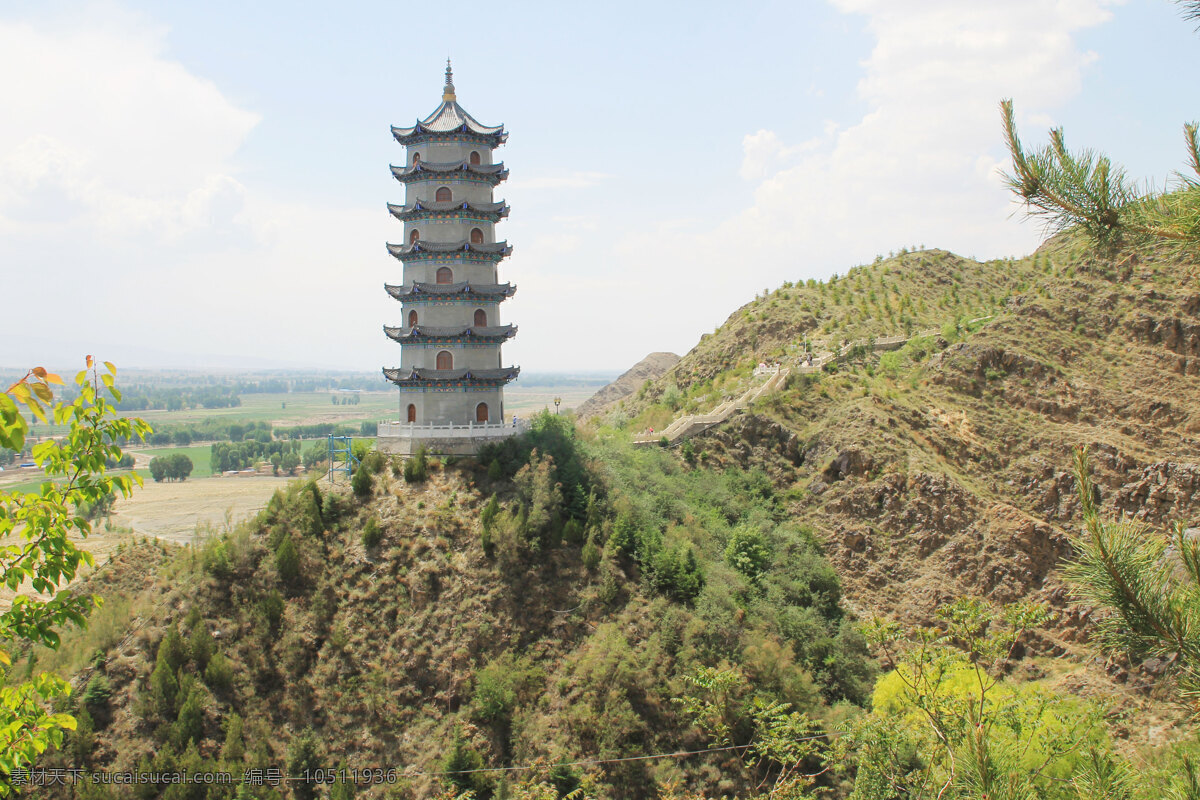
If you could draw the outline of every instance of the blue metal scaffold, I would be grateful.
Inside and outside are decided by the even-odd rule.
[[[329,467],[328,478],[331,482],[335,481],[338,474],[344,472],[347,478],[351,477],[354,468],[358,463],[358,459],[352,453],[352,437],[329,435],[328,440],[328,457]]]

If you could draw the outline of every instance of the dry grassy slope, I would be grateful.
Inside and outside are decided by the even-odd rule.
[[[102,669],[113,689],[88,765],[115,771],[131,770],[155,752],[155,724],[141,712],[158,645],[173,622],[182,628],[189,609],[201,609],[218,648],[230,659],[236,682],[232,693],[207,693],[201,756],[215,758],[221,751],[222,729],[233,710],[246,719],[245,750],[260,752],[263,763],[283,764],[291,736],[308,727],[318,732],[328,766],[414,765],[436,772],[458,725],[493,764],[509,757],[522,763],[561,755],[561,744],[595,753],[619,745],[605,715],[625,703],[581,693],[586,686],[602,685],[621,695],[651,729],[634,728],[646,748],[699,745],[675,709],[646,687],[626,686],[632,664],[657,676],[668,675],[689,635],[665,649],[656,630],[674,620],[671,602],[640,594],[618,566],[611,580],[586,573],[574,547],[549,550],[536,566],[513,567],[504,575],[480,548],[479,516],[485,496],[467,476],[438,472],[416,488],[382,474],[374,502],[355,502],[345,485],[332,491],[343,511],[333,529],[302,541],[303,586],[289,599],[278,632],[267,633],[256,605],[275,578],[266,536],[243,528],[233,534],[229,550],[232,574],[222,581],[195,567],[203,557],[189,549],[164,564],[162,548],[143,545],[125,552],[84,588],[138,598],[139,617],[132,625],[115,624],[106,637],[79,648],[70,636],[64,649],[77,655],[63,670],[83,686],[92,672],[76,673],[97,649],[108,656]],[[514,723],[528,727],[511,754],[496,730],[459,713],[470,705],[475,670],[505,651],[525,655],[542,670],[535,679],[538,697],[520,697],[521,706],[533,709],[539,699],[549,713],[533,712]],[[359,538],[365,519],[374,516],[383,532],[382,544],[368,552]],[[408,796],[429,796],[438,788],[433,777],[423,775],[406,782]],[[644,781],[645,764],[629,768],[629,781]]]
[[[1077,524],[1070,452],[1079,445],[1090,446],[1106,512],[1130,514],[1155,525],[1200,516],[1200,294],[1183,280],[1187,265],[1160,262],[1145,253],[1101,260],[1059,239],[1022,262],[981,264],[946,255],[913,254],[861,269],[857,283],[878,290],[880,276],[926,306],[922,324],[938,324],[936,300],[957,284],[958,298],[995,297],[995,317],[959,343],[935,342],[931,354],[893,379],[858,368],[796,385],[694,443],[717,461],[766,466],[781,487],[793,489],[792,512],[822,531],[830,556],[844,578],[850,602],[868,610],[921,618],[947,599],[970,593],[1004,601],[1030,595],[1048,600],[1062,613],[1049,652],[1078,639],[1087,610],[1073,607],[1056,569],[1069,549],[1067,535]],[[868,326],[857,317],[855,296],[835,306],[827,289],[783,289],[740,310],[716,333],[707,337],[647,394],[643,407],[672,380],[685,389],[747,359],[787,350],[806,329],[812,340],[823,328],[858,333]],[[825,298],[823,314],[803,312]],[[876,333],[892,332],[887,324],[877,323]],[[857,271],[837,283],[853,285]]]

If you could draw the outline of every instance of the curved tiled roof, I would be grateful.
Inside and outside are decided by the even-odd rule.
[[[460,106],[455,99],[444,100],[429,116],[408,127],[392,126],[391,130],[396,140],[403,144],[422,134],[442,134],[467,133],[497,139],[497,144],[503,143],[507,136],[503,129],[503,124],[495,126],[482,125]]]
[[[385,290],[393,297],[400,300],[417,296],[455,295],[459,294],[476,295],[482,297],[500,295],[510,298],[515,292],[517,288],[509,283],[501,284],[473,284],[469,282],[461,282],[449,284],[442,284],[419,282],[415,282],[410,285],[397,285],[385,284]]]
[[[443,370],[420,368],[384,368],[383,372],[386,379],[395,383],[472,380],[488,382],[506,382],[519,376],[520,366],[495,369],[459,369]]]
[[[410,204],[405,205],[391,204],[387,205],[389,212],[398,219],[405,221],[415,218],[419,218],[423,212],[443,213],[455,211],[466,211],[498,219],[508,216],[509,208],[504,201],[488,203],[480,203],[469,201],[426,201],[418,200]]]
[[[412,165],[405,166],[389,165],[393,175],[401,182],[446,176],[456,172],[467,173],[490,179],[494,184],[507,179],[508,171],[502,162],[491,164],[472,164],[465,160],[450,162],[428,162],[422,161]]]
[[[509,324],[501,326],[433,326],[418,325],[411,328],[384,326],[384,332],[392,340],[404,342],[414,342],[426,339],[438,339],[462,337],[480,339],[508,339],[516,334],[516,326]]]
[[[500,242],[472,244],[469,240],[465,239],[454,242],[435,242],[418,239],[415,243],[407,245],[387,243],[387,250],[394,256],[400,259],[425,253],[430,254],[459,253],[476,253],[497,256],[502,258],[511,254],[512,249],[505,241]]]

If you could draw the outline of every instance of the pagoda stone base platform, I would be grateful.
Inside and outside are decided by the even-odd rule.
[[[431,425],[395,422],[379,422],[376,449],[385,453],[412,457],[423,445],[430,455],[474,455],[485,445],[523,432],[527,427],[523,421],[518,420],[513,424]]]

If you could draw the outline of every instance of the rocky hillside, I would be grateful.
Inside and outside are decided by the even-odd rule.
[[[1056,636],[1044,646],[1055,653],[1077,640],[1090,609],[1074,606],[1055,569],[1068,553],[1077,507],[1070,467],[1073,448],[1089,447],[1106,511],[1159,526],[1200,516],[1200,300],[1193,267],[1139,252],[1101,259],[1065,238],[1052,241],[1027,260],[979,263],[938,251],[908,253],[856,269],[829,283],[785,286],[740,309],[643,394],[626,402],[634,431],[692,409],[703,411],[746,382],[752,364],[767,358],[791,362],[806,337],[821,350],[861,336],[884,336],[932,326],[943,334],[914,341],[896,354],[868,356],[818,376],[794,376],[786,389],[686,446],[713,463],[764,467],[790,499],[789,514],[816,529],[847,587],[848,602],[865,611],[924,617],[949,598],[970,594],[1003,601],[1029,596],[1048,600],[1059,613]]]
[[[677,364],[680,358],[677,354],[666,352],[656,352],[648,355],[612,382],[601,389],[579,407],[576,411],[578,418],[585,419],[603,413],[623,399],[633,394],[645,383],[660,377]]]

